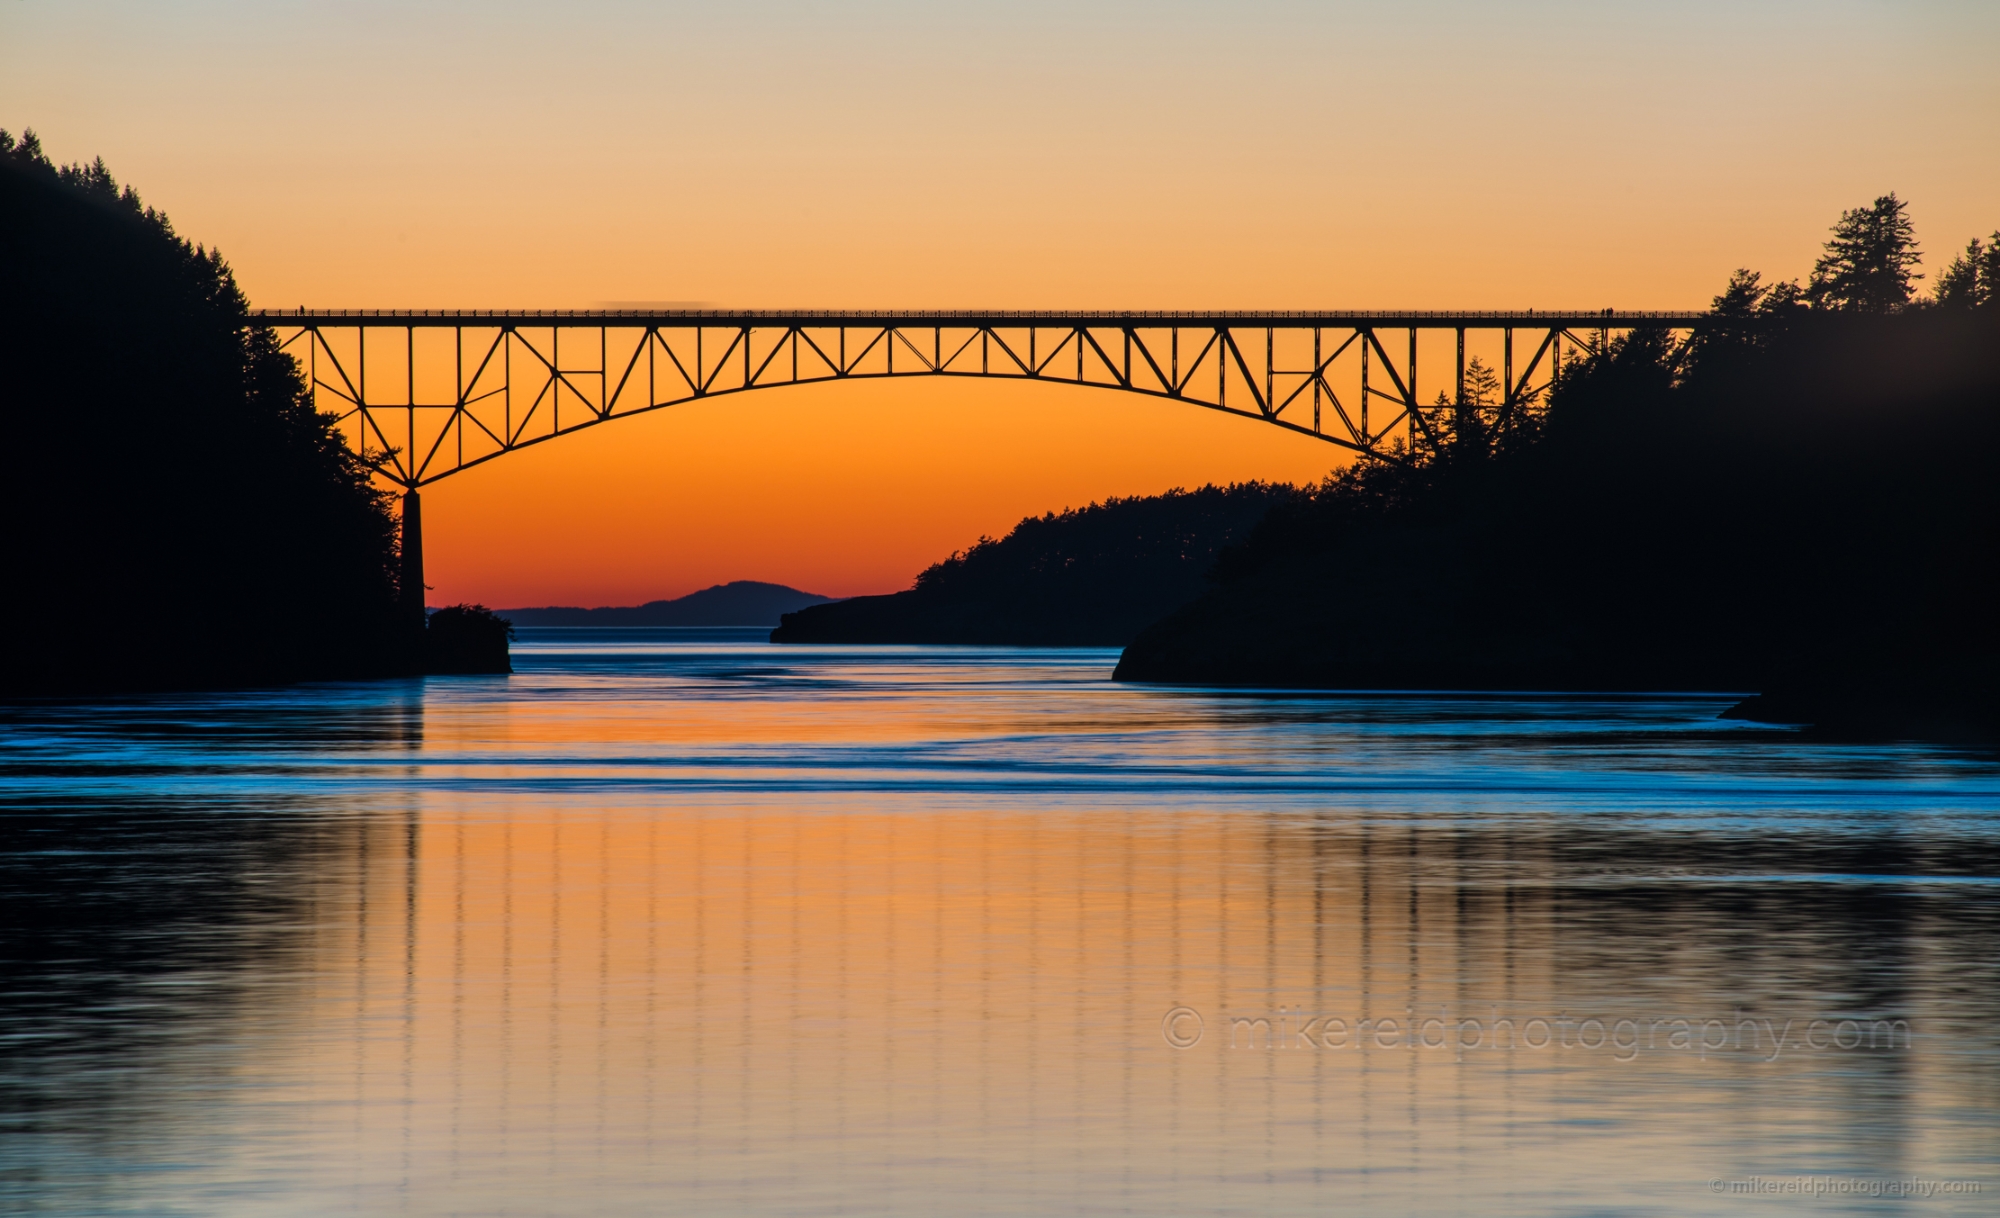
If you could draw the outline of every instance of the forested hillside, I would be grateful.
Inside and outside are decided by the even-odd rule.
[[[1743,270],[1716,297],[1714,318],[1685,340],[1643,329],[1594,347],[1564,369],[1554,394],[1504,414],[1480,368],[1464,402],[1439,402],[1436,431],[1397,461],[1360,464],[1275,510],[1245,544],[1222,556],[1213,590],[1139,636],[1118,667],[1121,679],[1294,686],[1704,689],[1770,692],[1763,708],[1810,719],[1993,715],[2000,516],[2000,253],[1976,240],[1920,295],[1916,249],[1903,203],[1891,195],[1844,215],[1809,283],[1771,285]]]
[[[43,692],[227,684],[382,673],[409,666],[395,634],[395,525],[368,472],[310,404],[297,366],[266,329],[243,325],[246,301],[219,252],[192,244],[98,163],[57,167],[33,137],[0,133],[0,417],[12,456],[0,500],[8,522],[0,552],[7,576],[0,689]]]
[[[1270,507],[1293,494],[1291,486],[1251,483],[1126,498],[1024,519],[1002,539],[986,538],[920,573],[911,589],[887,596],[859,597],[788,614],[772,637],[775,642],[939,643],[1116,647],[1129,641],[1146,625],[1201,593],[1208,570],[1224,547],[1246,536]]]

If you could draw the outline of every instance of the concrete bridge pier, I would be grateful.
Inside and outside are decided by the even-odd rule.
[[[420,633],[426,628],[426,588],[424,582],[420,494],[412,488],[402,495],[400,537],[401,561],[400,588],[400,609],[410,628]]]

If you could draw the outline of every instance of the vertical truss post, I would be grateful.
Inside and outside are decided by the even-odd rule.
[[[415,632],[414,637],[420,639],[427,624],[423,561],[420,494],[412,487],[406,487],[401,504],[400,538],[401,562],[399,594],[400,608],[406,628]]]
[[[1123,346],[1123,380],[1126,387],[1130,388],[1132,383],[1131,368],[1131,355],[1133,335],[1131,327],[1121,327]]]
[[[1170,368],[1170,376],[1173,383],[1170,388],[1174,396],[1178,396],[1180,391],[1180,384],[1178,370],[1178,326],[1172,326],[1170,330],[1171,341]]]
[[[1371,330],[1359,330],[1361,355],[1359,416],[1363,443],[1371,447],[1375,438],[1369,430],[1369,397],[1370,347],[1375,341]]]
[[[1417,370],[1418,330],[1413,325],[1408,332],[1408,375],[1406,385],[1408,400],[1407,422],[1410,448],[1414,452],[1418,428],[1417,413],[1421,409],[1418,391]]]
[[[1321,360],[1322,332],[1320,327],[1315,326],[1313,330],[1313,430],[1317,435],[1321,430],[1321,395],[1322,383]]]
[[[1513,375],[1513,327],[1506,327],[1503,331],[1503,415],[1509,414],[1515,400],[1515,385]]]
[[[1456,328],[1456,371],[1453,424],[1455,441],[1466,435],[1465,423],[1468,410],[1466,399],[1466,328],[1462,326]]]
[[[1266,326],[1266,382],[1264,398],[1266,414],[1275,406],[1274,386],[1274,327]]]

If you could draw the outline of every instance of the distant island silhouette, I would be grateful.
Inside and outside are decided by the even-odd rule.
[[[786,613],[835,602],[832,598],[777,584],[742,579],[711,587],[677,598],[649,602],[640,606],[587,608],[558,606],[504,609],[494,611],[518,627],[775,627]]]

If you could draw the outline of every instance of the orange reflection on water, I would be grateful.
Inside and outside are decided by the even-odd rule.
[[[1706,1181],[1841,1147],[1891,1173],[1972,1149],[1911,1138],[1929,1097],[1953,1090],[1922,1051],[1783,1055],[1604,1048],[1439,1049],[1409,1042],[1444,1036],[1436,1016],[1730,1016],[1713,989],[1629,971],[1609,927],[1585,943],[1550,888],[1477,883],[1495,866],[1530,874],[1555,865],[1533,834],[1468,841],[1413,826],[1371,827],[1348,809],[1309,818],[1138,807],[1080,813],[977,805],[938,807],[879,794],[800,801],[562,804],[428,800],[406,855],[373,863],[321,947],[310,1035],[274,1080],[315,1111],[352,1114],[352,1141],[328,1156],[358,1200],[422,1197],[421,1210],[617,1212],[642,1202],[684,1212],[959,1211],[1223,1212],[1322,1205],[1418,1212],[1480,1196],[1483,1212],[1534,1212],[1615,1190],[1678,1211],[1707,1209]],[[1199,1013],[1201,1039],[1182,1050],[1169,1045],[1161,1017],[1177,1006]],[[1302,1043],[1301,1015],[1341,1018],[1340,1045]],[[1888,1085],[1902,1111],[1862,1102]]]
[[[1766,1212],[1769,1196],[1728,1192],[1741,1179],[1982,1180],[2000,1111],[1991,759],[1923,747],[1829,748],[1714,720],[1716,700],[1509,695],[1277,697],[1116,687],[1100,653],[782,648],[677,635],[644,643],[530,637],[514,675],[13,711],[0,798],[38,810],[0,856],[0,890],[42,929],[2,941],[0,1116],[1,1204],[99,1213],[161,1200],[211,1213],[1322,1213]],[[1921,1198],[1923,1212],[1976,1213],[1986,1193]]]

